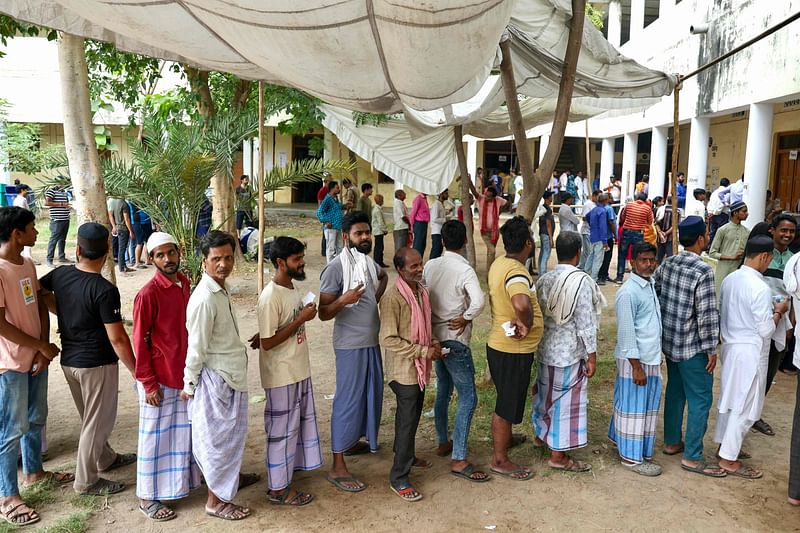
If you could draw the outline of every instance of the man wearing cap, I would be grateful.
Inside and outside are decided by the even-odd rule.
[[[101,478],[99,474],[136,462],[136,454],[117,454],[107,442],[116,421],[119,381],[118,361],[122,362],[131,373],[135,374],[135,361],[129,338],[124,328],[118,289],[100,274],[108,253],[109,230],[101,224],[90,222],[80,226],[77,235],[77,265],[54,269],[41,279],[41,286],[55,295],[47,298],[50,311],[57,315],[62,346],[61,365],[81,420],[74,488],[78,493],[104,496],[125,490],[124,483]]]
[[[151,519],[158,521],[170,520],[176,516],[175,512],[163,504],[161,500],[176,500],[187,496],[191,490],[200,486],[200,472],[192,454],[191,427],[187,412],[187,402],[180,397],[188,343],[188,334],[186,328],[186,310],[190,293],[190,281],[180,270],[180,251],[174,238],[169,233],[157,232],[151,235],[147,242],[148,255],[157,270],[149,282],[145,284],[135,297],[133,311],[133,342],[136,356],[135,371],[139,401],[139,429],[137,479],[137,492],[140,510]]]
[[[700,216],[689,216],[679,224],[679,239],[684,251],[666,259],[655,272],[653,277],[661,308],[662,326],[662,351],[666,355],[668,379],[665,398],[664,427],[665,455],[676,455],[683,452],[681,463],[682,469],[712,477],[724,477],[727,473],[717,465],[705,463],[703,453],[703,438],[707,429],[708,414],[712,404],[713,371],[716,365],[716,352],[719,339],[719,315],[716,304],[713,269],[701,259],[699,254],[705,249],[708,239],[706,225]],[[685,435],[682,434],[684,410],[688,406]]]
[[[748,210],[745,202],[738,202],[730,207],[731,215],[730,221],[717,230],[709,251],[709,256],[717,260],[717,264],[715,272],[716,292],[719,296],[721,285],[724,279],[738,268],[744,255],[745,246],[750,231],[741,223],[748,218]]]
[[[721,352],[722,374],[714,441],[720,444],[718,454],[721,466],[728,474],[751,479],[762,478],[762,472],[751,467],[743,465],[739,459],[743,440],[755,421],[759,420],[764,403],[771,336],[789,308],[788,300],[773,302],[771,288],[764,282],[763,275],[773,258],[773,242],[769,236],[757,235],[746,242],[745,259],[741,268],[728,276],[722,285],[720,298],[722,347]]]
[[[250,515],[251,509],[232,502],[239,489],[258,481],[260,476],[253,474],[240,474],[245,445],[248,401],[247,384],[247,349],[240,337],[238,323],[233,310],[226,280],[233,270],[237,243],[233,235],[213,229],[205,235],[200,245],[204,272],[188,302],[186,313],[186,327],[189,339],[184,370],[182,399],[191,399],[188,409],[192,435],[192,452],[209,489],[205,509],[206,514],[225,520],[242,520]]]

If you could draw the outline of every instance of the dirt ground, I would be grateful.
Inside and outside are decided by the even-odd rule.
[[[764,418],[772,424],[778,436],[749,435],[744,446],[753,455],[752,464],[764,470],[764,479],[754,481],[707,478],[681,471],[679,458],[662,455],[660,426],[656,460],[664,466],[663,476],[648,479],[624,470],[605,435],[610,412],[591,428],[589,446],[574,455],[594,463],[593,473],[573,475],[548,471],[544,457],[527,443],[512,451],[512,459],[532,466],[537,476],[532,481],[520,482],[495,476],[488,484],[472,484],[448,474],[449,460],[435,456],[436,439],[432,419],[423,417],[417,439],[418,455],[434,461],[431,470],[413,473],[412,479],[425,498],[414,504],[403,503],[388,488],[388,475],[392,458],[394,397],[386,387],[379,454],[349,458],[350,470],[369,486],[362,494],[348,494],[338,491],[324,479],[331,455],[320,470],[296,474],[294,487],[317,496],[313,504],[300,509],[272,507],[265,499],[265,481],[243,490],[235,500],[254,509],[251,518],[232,524],[204,515],[205,491],[201,489],[174,506],[179,518],[162,524],[149,521],[137,510],[134,465],[108,476],[130,484],[126,492],[110,497],[89,522],[92,531],[229,531],[235,527],[237,531],[524,531],[795,531],[800,529],[800,511],[786,504],[790,431],[795,397],[795,379],[780,373],[765,406]],[[59,365],[52,365],[50,377],[49,457],[46,468],[74,467],[79,429],[78,417]],[[307,326],[320,431],[324,450],[329,450],[331,401],[324,396],[334,394],[334,361],[331,343],[332,322],[314,321]],[[257,352],[251,350],[249,427],[243,471],[265,473],[262,405],[251,398],[264,392],[260,389]],[[131,376],[123,369],[121,373],[118,419],[110,444],[119,452],[136,452],[138,409]],[[232,281],[236,311],[244,339],[256,331],[256,278],[253,264],[240,266]],[[307,280],[299,285],[318,294],[319,273],[324,264],[317,237],[308,237]],[[152,267],[119,280],[125,317],[130,317],[134,294],[153,274]],[[490,434],[473,430],[470,440],[470,459],[484,467],[490,462]],[[45,527],[68,512],[71,489],[63,489],[58,502],[40,507]],[[713,412],[706,438],[706,456],[711,459],[717,446],[710,441],[714,425]],[[306,236],[314,234],[311,221],[296,219]],[[612,303],[616,286],[609,284],[602,289]],[[33,255],[42,261],[45,243],[39,242]],[[489,318],[488,308],[477,321],[485,326]],[[483,247],[479,242],[479,268],[483,270]],[[601,360],[611,361],[613,352],[598,354]],[[606,310],[607,320],[613,320],[613,306]],[[530,434],[529,420],[520,427]],[[590,399],[599,392],[590,385]],[[426,395],[436,395],[432,386]]]

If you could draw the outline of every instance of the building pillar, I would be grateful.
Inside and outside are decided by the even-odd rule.
[[[645,18],[645,0],[632,0],[631,3],[630,30],[630,40],[633,40],[643,33],[644,28]]]
[[[7,135],[7,124],[5,120],[0,120],[0,183],[4,184],[8,184],[12,183],[9,169],[2,162],[8,159],[8,154],[5,150]],[[0,191],[1,194],[5,191]]]
[[[324,139],[323,137],[324,145],[323,160],[327,162],[333,159],[333,135],[331,131],[324,127]]]
[[[475,183],[477,175],[477,167],[478,153],[477,155],[478,141],[476,138],[470,138],[466,140],[467,146],[466,152],[467,168],[473,182]]]
[[[539,142],[539,153],[538,162],[541,164],[548,146],[549,145],[550,135],[541,135]]]
[[[622,184],[621,199],[622,203],[626,202],[629,198],[633,196],[636,173],[636,168],[638,153],[638,133],[625,133],[624,138],[622,176]]]
[[[769,186],[769,164],[772,148],[773,105],[768,103],[750,104],[745,159],[744,172],[746,189],[744,198],[750,213],[747,220],[747,225],[751,227],[765,218],[765,212],[766,192]],[[773,197],[778,193],[774,190]]]
[[[601,154],[600,179],[600,185],[601,189],[604,189],[610,185],[610,176],[614,173],[615,145],[615,138],[606,138],[602,140]]]
[[[622,16],[621,4],[620,0],[610,0],[608,7],[608,18],[607,39],[614,47],[619,48],[621,44]]]
[[[651,199],[657,196],[664,196],[665,200],[667,195],[664,194],[666,175],[668,132],[668,127],[654,127],[652,130],[652,136],[650,158],[648,195]]]
[[[691,121],[688,162],[686,177],[686,199],[685,216],[695,215],[703,216],[705,211],[702,203],[694,199],[693,190],[697,188],[706,188],[708,159],[710,118],[694,117]]]

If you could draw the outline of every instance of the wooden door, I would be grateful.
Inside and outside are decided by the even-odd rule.
[[[797,159],[790,159],[790,153],[788,152],[779,152],[777,155],[777,197],[781,202],[781,207],[786,210],[793,212],[797,211],[798,200],[800,200],[800,166]]]

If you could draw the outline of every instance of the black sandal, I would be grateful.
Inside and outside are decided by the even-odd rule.
[[[120,454],[118,453],[114,461],[110,466],[100,472],[108,472],[131,464],[135,463],[137,459],[136,453],[132,453]]]
[[[752,429],[765,435],[774,437],[775,433],[771,426],[762,419],[760,419],[752,425]]]
[[[176,518],[176,513],[170,508],[159,501],[155,500],[150,500],[144,506],[141,501],[139,504],[139,510],[150,519],[157,522],[164,522]],[[166,515],[159,517],[157,516],[159,512],[164,510],[169,511]]]
[[[267,498],[269,503],[277,505],[298,506],[304,506],[310,503],[314,500],[314,496],[310,494],[299,491],[296,491],[294,496],[292,498],[288,498],[290,491],[288,487],[282,494],[278,495],[271,494],[267,491]]]
[[[469,463],[465,468],[460,471],[451,470],[451,474],[458,477],[465,479],[469,481],[479,483],[483,483],[488,481],[492,478],[484,472],[475,469],[475,467],[473,464]],[[483,477],[474,477],[477,475],[483,475]]]

